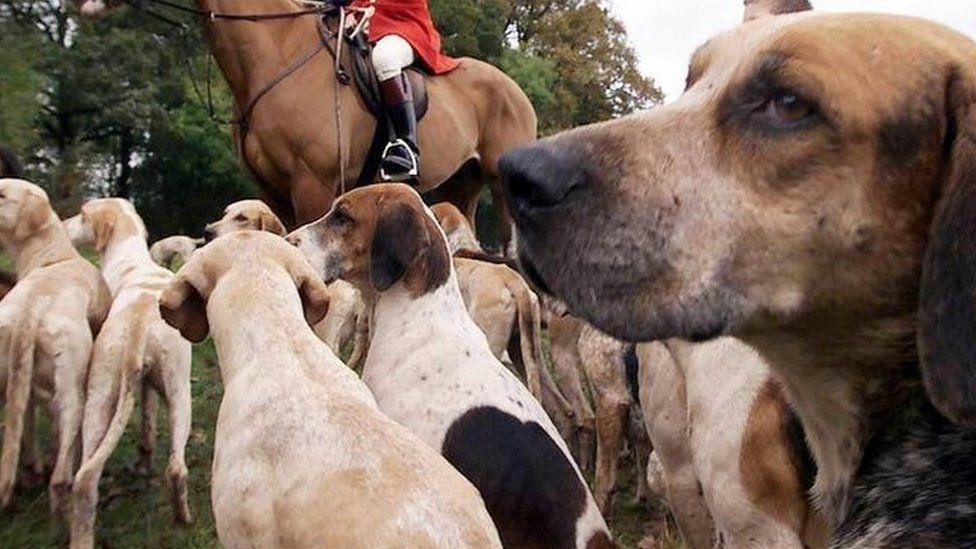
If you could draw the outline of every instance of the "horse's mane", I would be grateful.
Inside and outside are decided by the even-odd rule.
[[[23,178],[23,168],[16,155],[12,150],[4,146],[0,146],[0,177]]]

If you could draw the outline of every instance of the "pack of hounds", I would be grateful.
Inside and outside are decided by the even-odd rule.
[[[973,547],[976,543],[976,238],[976,43],[934,23],[899,16],[801,14],[756,18],[703,45],[691,61],[687,92],[673,105],[547,138],[503,157],[507,201],[516,221],[518,263],[483,251],[469,219],[447,202],[428,206],[409,185],[375,184],[343,194],[324,217],[291,233],[260,200],[235,203],[196,240],[176,235],[148,246],[146,229],[132,204],[121,199],[93,199],[74,217],[61,221],[40,188],[19,178],[0,179],[0,242],[14,261],[18,279],[0,303],[5,419],[0,471],[0,505],[9,506],[17,483],[47,475],[35,435],[35,408],[48,407],[55,452],[49,492],[52,511],[69,525],[72,548],[95,545],[99,478],[140,400],[139,467],[152,467],[159,396],[167,407],[172,444],[165,474],[177,523],[191,523],[184,451],[190,431],[190,344],[213,338],[224,390],[215,432],[211,495],[218,537],[227,547],[614,547],[608,526],[619,460],[625,449],[639,466],[637,498],[653,494],[666,503],[687,547]],[[74,247],[92,246],[101,259],[98,271]]]

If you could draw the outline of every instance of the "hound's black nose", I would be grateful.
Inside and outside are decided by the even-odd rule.
[[[215,239],[217,235],[213,228],[207,226],[204,231],[204,240],[208,243]]]
[[[573,157],[566,151],[543,145],[537,145],[514,150],[504,155],[500,160],[499,169],[506,182],[507,193],[514,210],[524,212],[529,210],[554,206],[562,202],[573,189],[584,185],[586,178],[585,171],[579,159]]]

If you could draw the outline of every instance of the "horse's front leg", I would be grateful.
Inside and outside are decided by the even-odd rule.
[[[320,218],[329,211],[336,196],[335,189],[335,178],[331,177],[327,180],[320,179],[303,163],[293,174],[290,187],[292,207],[294,212],[295,228],[314,221]]]

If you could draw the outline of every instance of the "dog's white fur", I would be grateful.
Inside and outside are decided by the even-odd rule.
[[[42,189],[23,180],[1,179],[0,184],[0,243],[14,261],[19,281],[0,303],[0,387],[5,398],[4,438],[0,466],[0,508],[10,504],[17,473],[25,421],[32,422],[34,412],[28,409],[32,398],[46,402],[51,413],[57,455],[50,481],[51,510],[58,515],[66,514],[81,430],[85,383],[94,336],[106,316],[111,299],[101,274],[75,251]]]
[[[563,394],[546,365],[541,339],[542,325],[542,314],[538,297],[518,272],[502,263],[485,261],[476,258],[454,257],[454,264],[462,297],[469,315],[485,334],[492,352],[500,359],[505,359],[514,329],[518,327],[519,349],[526,382],[531,392],[539,400],[565,440],[570,441],[577,430],[578,415],[576,410]],[[451,255],[463,251],[485,253],[468,218],[453,204],[442,202],[432,206],[431,210],[446,236]]]
[[[193,339],[203,338],[211,328],[225,389],[217,421],[212,487],[213,508],[220,542],[227,547],[501,547],[495,529],[476,490],[437,453],[381,413],[368,389],[314,334],[305,321],[315,322],[327,305],[326,288],[296,250],[275,236],[250,231],[228,235],[204,247],[183,267],[163,298],[163,314]]]
[[[92,547],[94,542],[94,527],[98,496],[98,483],[106,463],[120,440],[134,407],[135,393],[140,389],[143,396],[143,421],[140,445],[142,468],[150,470],[155,447],[156,393],[162,395],[166,404],[172,440],[167,475],[177,522],[188,525],[192,520],[187,499],[187,468],[184,454],[191,427],[191,404],[190,383],[191,345],[161,319],[158,308],[159,295],[174,277],[170,271],[154,263],[149,254],[143,222],[130,202],[122,199],[96,199],[85,204],[80,214],[63,222],[75,245],[94,245],[101,258],[101,270],[114,299],[107,319],[95,342],[88,380],[83,429],[82,464],[76,476],[72,496],[72,547]]]

